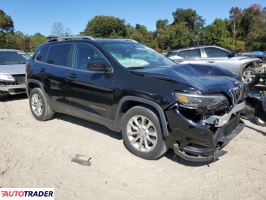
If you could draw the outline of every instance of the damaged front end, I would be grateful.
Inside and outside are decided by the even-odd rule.
[[[166,112],[170,130],[172,134],[166,139],[168,145],[172,147],[177,155],[188,161],[203,162],[213,161],[222,153],[221,149],[239,133],[243,130],[244,124],[240,118],[241,114],[245,109],[245,104],[246,88],[239,88],[239,91],[231,90],[230,96],[222,94],[205,95],[197,94],[175,93],[177,100],[177,102],[169,108]]]

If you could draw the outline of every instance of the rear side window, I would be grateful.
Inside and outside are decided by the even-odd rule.
[[[36,59],[38,61],[42,62],[46,62],[46,58],[48,50],[48,47],[43,47],[45,48],[41,49],[41,51],[37,54]]]
[[[62,66],[66,66],[70,67],[71,65],[71,59],[72,54],[71,47],[73,45],[69,44],[62,44],[58,45],[55,45],[51,46],[49,52],[47,62],[48,64],[52,64]]]
[[[186,58],[186,52],[184,51],[180,51],[178,54],[178,56],[185,58]]]
[[[205,48],[205,51],[207,55],[207,57],[228,57],[229,52],[228,54],[228,52],[221,49],[210,47],[209,48]]]
[[[200,58],[201,56],[200,50],[198,49],[193,49],[195,50],[190,50],[186,51],[186,57],[189,58]]]

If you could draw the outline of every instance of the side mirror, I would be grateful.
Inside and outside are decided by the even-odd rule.
[[[235,53],[231,52],[228,54],[229,59],[230,58],[235,57]]]
[[[96,61],[88,65],[88,69],[89,71],[102,72],[111,72],[112,70],[112,68],[104,61]]]

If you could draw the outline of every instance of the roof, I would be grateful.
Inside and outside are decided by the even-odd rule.
[[[196,49],[203,48],[213,47],[221,49],[228,51],[228,50],[218,46],[212,45],[205,45],[201,46],[191,47],[186,48],[182,48],[178,49],[170,50],[171,52],[175,52],[179,51],[188,50]]]
[[[115,42],[113,41],[118,42],[132,42],[137,43],[137,41],[130,39],[120,38],[116,39],[108,38],[109,39],[103,38],[96,38],[89,36],[80,36],[66,37],[52,36],[48,36],[49,41],[47,42],[51,42],[68,41],[77,41],[86,40],[98,42]]]
[[[0,49],[0,53],[1,51],[4,52],[2,51],[7,52],[19,52],[17,51],[22,52],[23,52],[23,51],[15,49]]]

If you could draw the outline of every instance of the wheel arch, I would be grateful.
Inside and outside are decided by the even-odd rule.
[[[28,96],[30,95],[30,91],[34,88],[38,87],[42,89],[41,90],[44,92],[45,96],[46,94],[43,87],[42,83],[38,80],[32,79],[28,79],[26,83],[26,92]]]
[[[131,108],[138,105],[144,106],[149,108],[155,111],[159,118],[161,126],[163,132],[163,136],[169,136],[169,133],[167,125],[167,121],[164,113],[161,107],[155,102],[144,98],[132,96],[125,96],[127,97],[123,97],[119,102],[115,113],[115,119],[114,128],[120,130],[121,130],[121,120],[123,116],[123,112],[124,113]]]

